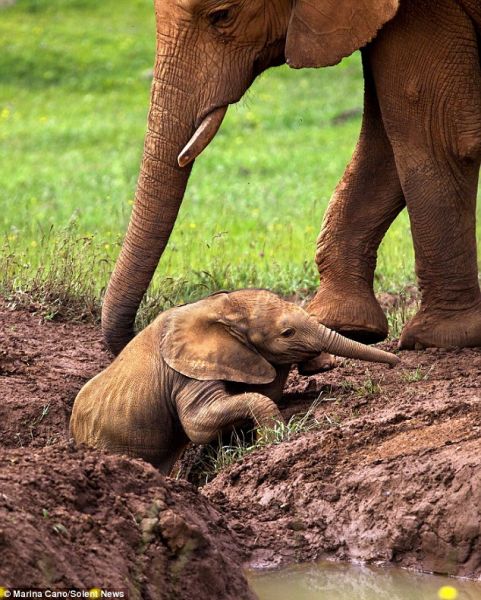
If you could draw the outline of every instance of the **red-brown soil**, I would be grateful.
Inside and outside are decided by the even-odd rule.
[[[318,429],[291,441],[256,452],[220,475],[203,489],[203,493],[218,506],[251,553],[250,564],[259,567],[271,567],[295,561],[307,561],[325,558],[388,562],[417,569],[470,577],[481,577],[481,353],[479,349],[431,350],[421,352],[402,352],[402,367],[391,370],[383,366],[347,361],[334,371],[306,379],[292,374],[285,398],[285,416],[297,411],[307,398],[320,400],[314,415],[319,424]],[[385,344],[385,348],[394,349],[394,344]]]
[[[73,444],[57,443],[42,449],[5,449],[0,452],[0,577],[4,587],[53,587],[57,589],[89,589],[99,587],[117,591],[125,590],[131,600],[213,599],[254,600],[240,568],[242,555],[231,532],[218,512],[188,483],[164,478],[153,468],[140,461],[76,449]]]
[[[128,587],[140,598],[251,598],[239,567],[241,546],[251,565],[270,566],[327,557],[351,560],[388,561],[415,568],[481,577],[481,351],[475,350],[401,352],[402,366],[394,369],[346,360],[337,370],[306,379],[292,373],[284,400],[284,416],[304,411],[319,397],[316,413],[317,429],[288,442],[256,452],[218,476],[198,494],[190,484],[163,478],[144,462],[73,448],[68,441],[68,421],[74,397],[84,382],[110,361],[97,326],[44,321],[34,310],[14,311],[0,300],[0,575],[3,582],[19,585],[91,586]]]
[[[42,447],[66,439],[71,408],[76,395],[84,383],[106,366],[110,360],[102,342],[99,329],[91,325],[45,321],[36,311],[34,304],[29,311],[10,310],[7,304],[0,299],[0,439],[2,447]]]

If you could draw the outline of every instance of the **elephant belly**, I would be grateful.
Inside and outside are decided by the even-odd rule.
[[[175,459],[188,441],[184,432],[173,420],[169,414],[157,414],[155,419],[151,413],[150,415],[135,411],[137,414],[123,415],[119,414],[117,418],[111,419],[108,423],[103,421],[102,426],[95,431],[95,440],[93,445],[98,448],[102,448],[111,452],[128,455],[134,458],[140,458],[158,467],[175,462]]]
[[[183,430],[174,427],[170,424],[159,422],[157,428],[151,429],[145,426],[140,427],[130,430],[128,435],[122,438],[117,434],[114,443],[110,446],[109,450],[113,452],[125,454],[135,458],[140,458],[158,468],[163,472],[169,472],[175,461],[183,449],[188,443],[188,439]]]

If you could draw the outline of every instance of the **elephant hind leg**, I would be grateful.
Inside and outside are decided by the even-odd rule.
[[[320,287],[308,309],[319,321],[349,337],[365,343],[374,343],[385,338],[388,331],[387,320],[374,295],[373,284],[378,248],[388,228],[405,205],[391,145],[384,129],[369,63],[368,52],[363,51],[365,86],[364,111],[361,133],[354,155],[330,202],[318,241],[316,259],[320,275]]]
[[[478,281],[475,223],[477,187],[481,157],[481,74],[477,33],[471,20],[459,5],[448,0],[405,0],[392,26],[381,32],[373,47],[371,59],[382,115],[393,150],[410,218],[416,258],[416,271],[421,292],[421,309],[405,328],[401,337],[400,346],[407,349],[431,346],[481,346],[481,296]]]

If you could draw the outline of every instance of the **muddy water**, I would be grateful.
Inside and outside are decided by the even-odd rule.
[[[250,584],[261,600],[437,600],[444,597],[448,600],[481,600],[481,582],[476,582],[429,575],[418,574],[395,568],[382,568],[325,562],[315,565],[299,565],[280,571],[257,572],[253,571],[248,573]],[[446,586],[456,589],[442,589]]]

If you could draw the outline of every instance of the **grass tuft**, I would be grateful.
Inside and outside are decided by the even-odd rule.
[[[182,469],[177,473],[177,477],[182,477],[194,482],[198,485],[203,485],[214,478],[218,473],[238,462],[248,455],[267,446],[277,445],[290,440],[301,434],[323,429],[328,429],[339,425],[326,414],[321,421],[315,417],[315,413],[322,399],[318,398],[311,406],[306,413],[292,416],[287,423],[283,422],[277,422],[270,426],[263,426],[247,432],[233,430],[227,443],[220,435],[216,444],[206,445],[199,448],[194,460],[182,461]]]
[[[368,368],[365,372],[365,379],[360,385],[354,386],[353,390],[355,394],[359,397],[364,397],[369,396],[378,395],[382,393],[382,387],[380,381],[374,379],[371,374]]]
[[[398,296],[395,302],[387,311],[387,316],[389,331],[388,340],[395,340],[399,338],[405,324],[415,315],[419,308],[419,294],[411,288],[414,286],[407,286],[407,288],[398,291]]]
[[[30,244],[30,251],[26,249],[19,253],[15,252],[6,236],[0,250],[0,292],[8,301],[12,307],[32,308],[32,303],[43,317],[48,320],[63,319],[89,321],[98,320],[100,313],[100,298],[103,293],[103,285],[107,280],[112,267],[112,263],[92,236],[79,236],[76,225],[73,224],[58,232],[53,226],[41,234],[34,244]]]
[[[424,368],[419,366],[415,369],[411,371],[404,371],[402,375],[403,380],[408,383],[414,383],[422,381],[427,381],[433,369],[434,365],[429,368]]]

